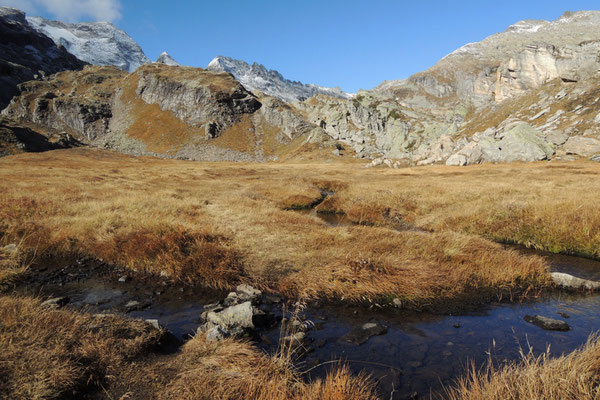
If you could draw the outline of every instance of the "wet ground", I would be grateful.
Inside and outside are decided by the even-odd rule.
[[[532,346],[536,355],[550,347],[551,353],[556,355],[572,351],[585,342],[590,334],[600,330],[600,296],[589,293],[555,293],[519,304],[492,304],[477,312],[460,315],[436,315],[404,310],[312,305],[305,310],[305,317],[315,325],[307,332],[309,352],[298,361],[301,370],[311,370],[306,376],[322,376],[331,365],[330,360],[346,360],[354,371],[367,370],[377,379],[384,398],[400,399],[427,395],[432,391],[437,391],[465,372],[467,364],[472,361],[482,366],[491,354],[496,361],[519,359],[519,348]],[[155,319],[181,340],[185,340],[197,330],[204,305],[217,302],[226,296],[226,292],[186,287],[169,283],[164,280],[133,274],[95,260],[83,259],[75,262],[55,260],[37,265],[20,291],[44,297],[68,296],[69,306],[95,313],[122,313],[134,318]],[[600,277],[600,262],[573,257],[548,255],[549,262],[553,270],[572,273],[587,278]],[[375,322],[387,326],[387,333],[372,337],[361,345],[348,344],[340,338],[368,322]],[[567,332],[546,331],[523,320],[526,314],[537,314],[566,321],[572,328]],[[257,345],[269,353],[275,351],[280,334],[280,326],[257,334]],[[267,307],[269,311],[281,315],[282,305],[274,304]]]

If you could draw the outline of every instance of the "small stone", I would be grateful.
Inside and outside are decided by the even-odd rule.
[[[356,327],[349,332],[340,339],[343,341],[351,344],[358,345],[364,344],[367,340],[373,336],[380,335],[387,333],[387,327],[381,324],[372,322],[370,323],[366,323],[359,327]]]
[[[160,331],[161,327],[158,320],[156,319],[146,319],[145,322],[146,322],[154,328]]]
[[[128,281],[129,279],[130,278],[126,275],[121,276],[118,280],[118,282],[124,283]]]
[[[459,328],[462,326],[458,323],[455,323],[454,322],[453,327],[458,329]]]
[[[588,280],[576,277],[566,273],[556,272],[552,272],[550,275],[555,283],[559,286],[566,288],[573,289],[581,289],[596,290],[600,289],[600,282]]]
[[[545,330],[562,331],[570,331],[570,326],[566,322],[559,320],[539,315],[531,316],[527,315],[523,318],[527,322],[535,325]]]
[[[398,308],[402,308],[402,302],[399,298],[395,298],[394,297],[393,302],[394,307]]]
[[[69,301],[68,297],[55,297],[57,298],[52,298],[45,301],[41,303],[41,307],[45,307],[49,308],[56,309],[60,308],[69,303]]]
[[[564,318],[570,318],[570,315],[564,312],[558,312],[557,314]]]

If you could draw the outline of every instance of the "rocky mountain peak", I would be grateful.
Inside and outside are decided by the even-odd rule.
[[[264,66],[255,62],[251,65],[243,61],[223,56],[217,56],[208,64],[207,69],[212,71],[225,72],[231,73],[240,83],[250,90],[255,91],[259,91],[288,102],[301,101],[318,94],[322,94],[344,99],[349,99],[351,95],[342,91],[340,88],[333,88],[323,87],[312,84],[306,84],[296,81],[292,81],[284,78],[282,74],[274,70],[269,70]]]
[[[17,87],[19,83],[34,79],[40,79],[46,75],[70,69],[82,69],[85,63],[70,54],[63,48],[57,45],[47,36],[37,31],[28,23],[25,13],[14,8],[0,7],[0,109],[4,108],[19,91]]]
[[[171,57],[168,52],[164,51],[159,56],[156,61],[156,63],[159,63],[171,66],[182,66],[178,62]]]
[[[107,22],[66,23],[50,20],[40,17],[27,17],[28,23],[37,30],[51,38],[57,45],[61,45],[78,58],[91,64],[103,66],[111,65],[127,71],[133,71],[141,65],[151,62],[140,47],[128,34],[111,23]]]

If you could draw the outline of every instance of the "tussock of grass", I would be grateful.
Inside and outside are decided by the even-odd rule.
[[[0,297],[0,383],[0,397],[10,399],[48,399],[78,397],[77,394],[102,383],[106,376],[118,370],[124,363],[132,360],[147,352],[148,348],[158,343],[162,332],[153,329],[146,323],[139,321],[127,321],[115,316],[105,316],[101,318],[67,311],[42,309],[36,299]]]
[[[216,343],[208,343],[203,336],[199,335],[184,345],[182,355],[175,361],[179,372],[176,379],[169,384],[161,398],[170,399],[181,399],[234,400],[241,399],[264,400],[286,400],[290,399],[317,400],[373,400],[377,398],[372,383],[363,375],[353,376],[345,366],[333,369],[325,378],[309,383],[304,382],[300,374],[293,367],[288,359],[268,356],[246,343],[242,343],[231,340],[226,340]]]
[[[556,400],[574,399],[581,400],[591,400],[600,398],[600,342],[597,337],[592,337],[584,347],[569,354],[551,359],[547,353],[537,357],[530,354],[522,354],[522,361],[498,367],[490,363],[488,367],[480,371],[472,367],[469,374],[458,381],[454,387],[447,389],[445,398],[452,400],[518,400],[533,399]]]

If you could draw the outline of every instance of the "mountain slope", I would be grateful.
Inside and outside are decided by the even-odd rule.
[[[60,71],[72,69],[82,69],[85,63],[70,54],[63,48],[57,45],[48,37],[38,32],[29,25],[23,12],[14,8],[0,7],[0,110],[7,106],[13,96],[19,93],[17,85],[22,82],[34,79],[40,79],[45,75],[49,75]]]
[[[230,73],[243,85],[250,90],[261,92],[288,102],[297,101],[301,101],[318,94],[323,94],[339,98],[347,99],[352,96],[344,92],[339,88],[331,88],[323,87],[311,84],[304,84],[300,82],[287,80],[278,72],[274,70],[267,70],[263,65],[255,63],[250,65],[243,61],[221,56],[217,56],[208,64],[207,69],[213,71],[226,72]]]
[[[103,66],[111,65],[127,71],[132,71],[142,65],[150,62],[138,44],[126,33],[112,24],[107,22],[65,23],[57,21],[48,20],[41,17],[27,17],[27,21],[37,30],[51,38],[57,45],[61,45],[78,58],[91,64]]]
[[[22,84],[22,92],[2,113],[16,122],[34,122],[36,130],[66,132],[75,138],[92,146],[114,149],[129,154],[212,161],[264,161],[292,154],[300,149],[322,152],[331,157],[336,145],[319,127],[306,122],[297,110],[280,100],[267,96],[258,98],[247,90],[229,74],[194,68],[151,63],[142,66],[130,74],[113,67],[88,66],[82,71],[70,71],[57,74],[42,82],[33,81]]]

